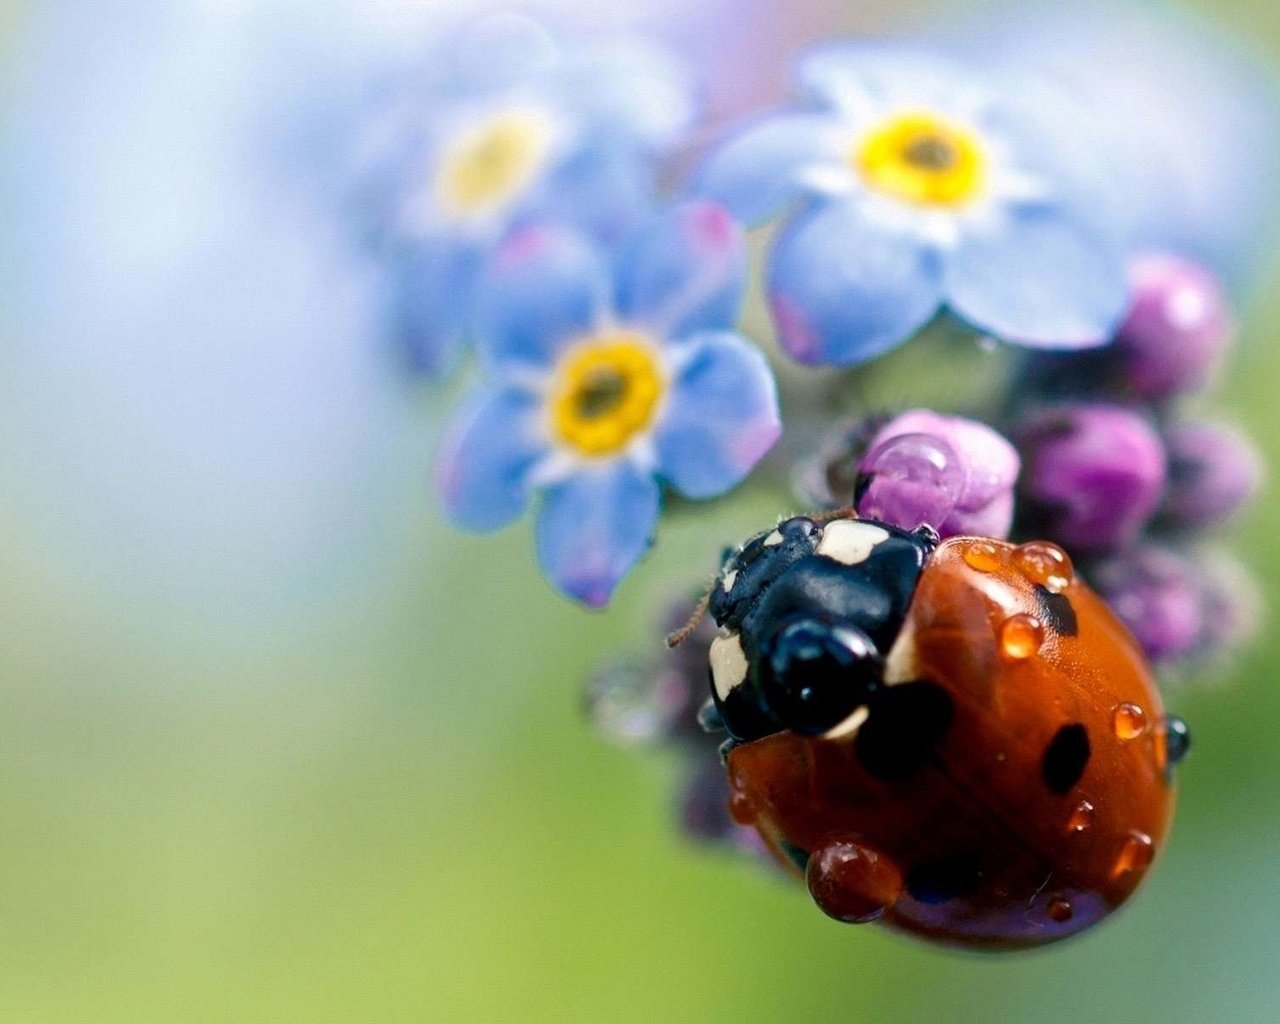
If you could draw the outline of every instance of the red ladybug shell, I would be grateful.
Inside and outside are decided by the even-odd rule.
[[[972,947],[1026,947],[1054,941],[1088,928],[1123,903],[1140,884],[1168,830],[1175,795],[1166,763],[1163,705],[1133,638],[1100,599],[1073,575],[1067,556],[1050,543],[1013,544],[958,537],[939,546],[920,578],[904,625],[887,660],[885,699],[822,738],[784,732],[738,746],[728,754],[732,812],[740,822],[754,824],[781,860],[805,871],[812,896],[827,913],[846,921],[875,920],[938,941]]]

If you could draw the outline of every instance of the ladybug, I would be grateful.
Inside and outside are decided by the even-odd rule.
[[[720,630],[709,651],[712,699],[703,712],[704,725],[728,731],[724,755],[734,819],[755,828],[779,860],[803,877],[817,905],[832,918],[853,923],[876,921],[939,943],[985,949],[1023,948],[1058,940],[1088,928],[1120,906],[1141,883],[1169,829],[1175,796],[1171,770],[1190,745],[1182,720],[1168,716],[1137,644],[1112,612],[1074,573],[1067,554],[1049,542],[1014,544],[970,536],[941,541],[929,526],[910,532],[873,520],[790,518],[727,554],[707,606]]]

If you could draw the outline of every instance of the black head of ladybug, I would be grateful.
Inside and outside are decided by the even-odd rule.
[[[873,698],[881,684],[883,657],[898,634],[918,578],[937,543],[937,535],[927,528],[911,533],[871,520],[839,519],[823,524],[799,516],[756,536],[728,555],[709,601],[709,610],[720,629],[710,654],[712,696],[724,726],[735,740],[743,742],[785,730],[818,736],[837,729]]]

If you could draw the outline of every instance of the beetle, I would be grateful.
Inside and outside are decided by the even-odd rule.
[[[1067,554],[1051,542],[1012,543],[976,537],[939,538],[928,526],[912,532],[850,515],[829,520],[792,517],[728,553],[707,604],[719,630],[709,652],[711,696],[703,721],[730,736],[722,748],[735,820],[755,827],[779,860],[804,877],[814,900],[828,916],[850,923],[875,921],[935,941],[973,948],[1008,949],[1049,943],[1088,928],[1120,906],[1141,883],[1168,831],[1176,795],[1171,770],[1190,745],[1185,723],[1167,714],[1137,643],[1103,601],[1075,574]]]

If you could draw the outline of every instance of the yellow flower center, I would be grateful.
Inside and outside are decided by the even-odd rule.
[[[551,151],[552,131],[545,118],[532,110],[514,110],[501,113],[463,134],[443,156],[435,181],[436,199],[445,211],[457,217],[470,217],[493,212],[510,202],[529,186],[543,168]]]
[[[558,439],[584,456],[599,457],[617,454],[653,421],[665,384],[652,344],[642,335],[621,331],[589,336],[569,350],[558,368],[549,404],[553,431]]]
[[[909,112],[892,118],[869,133],[853,152],[853,163],[871,187],[896,198],[916,205],[954,207],[962,206],[975,198],[984,186],[986,178],[986,160],[979,140],[969,131],[927,112]]]

